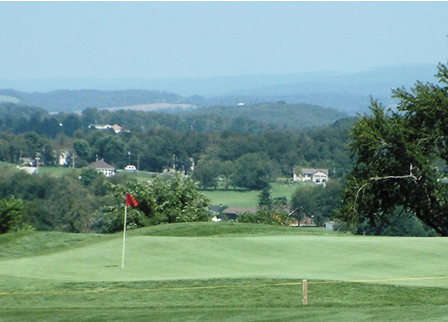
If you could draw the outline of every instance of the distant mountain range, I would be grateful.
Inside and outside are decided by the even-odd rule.
[[[305,103],[335,109],[348,115],[367,112],[371,96],[386,105],[396,104],[391,98],[391,90],[404,86],[408,89],[414,85],[416,81],[436,83],[437,65],[400,65],[379,68],[357,73],[320,72],[284,75],[265,75],[217,77],[198,79],[158,79],[76,80],[0,80],[0,97],[0,102],[9,102],[41,107],[49,111],[80,111],[88,107],[102,108],[157,103],[188,104],[202,107],[222,105],[235,106],[239,104],[249,105],[272,102],[285,102],[289,104]]]

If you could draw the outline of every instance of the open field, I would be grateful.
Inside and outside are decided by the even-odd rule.
[[[164,225],[131,231],[127,233],[125,270],[121,269],[122,234],[110,235],[68,234],[49,232],[37,232],[0,235],[0,321],[267,321],[448,321],[448,238],[409,238],[371,237],[344,235],[316,228],[306,229],[230,223],[202,223]],[[301,284],[303,279],[309,279],[309,305],[301,305]]]
[[[201,190],[201,192],[210,199],[212,205],[217,205],[221,204],[226,206],[247,207],[256,207],[258,200],[259,190],[238,190],[230,189],[228,190],[220,189],[218,190]],[[291,183],[287,184],[283,182],[283,179],[271,184],[271,198],[286,197],[289,203],[292,194],[296,191],[298,185],[308,184],[310,183]],[[116,171],[118,175],[124,175],[144,181],[152,180],[157,175],[154,173],[145,171],[131,172],[120,169]],[[60,176],[69,171],[76,171],[80,174],[81,169],[74,169],[66,167],[51,167],[47,166],[38,168],[38,173],[42,174],[46,173]],[[0,162],[0,167],[16,167],[18,166],[8,163]]]
[[[213,205],[218,205],[220,204],[228,206],[247,207],[255,207],[258,203],[258,196],[261,192],[258,190],[223,190],[201,190],[201,192],[211,200]],[[294,183],[288,184],[276,182],[271,184],[271,198],[283,197],[287,197],[288,203],[291,199],[291,195],[297,190],[298,185],[302,184],[309,184],[307,183]]]

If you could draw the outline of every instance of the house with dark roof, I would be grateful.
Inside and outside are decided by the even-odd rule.
[[[111,176],[115,175],[115,168],[104,161],[104,159],[100,159],[102,160],[97,160],[97,161],[87,166],[88,168],[92,168],[96,169],[107,177],[111,177]]]
[[[221,214],[227,217],[228,220],[235,220],[238,214],[241,213],[247,213],[254,214],[257,212],[257,208],[239,207],[235,207],[231,206],[221,211]]]

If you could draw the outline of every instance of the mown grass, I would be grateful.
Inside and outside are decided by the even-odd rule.
[[[226,222],[212,223],[204,222],[202,223],[179,223],[174,225],[170,224],[165,224],[128,231],[128,236],[158,236],[193,237],[207,237],[214,236],[227,237],[231,236],[236,237],[261,236],[288,236],[311,235],[315,236],[324,235],[329,235],[336,236],[342,234],[322,228],[310,227],[299,227],[259,225],[231,222]]]
[[[202,193],[211,200],[211,204],[216,205],[222,204],[226,206],[249,207],[256,207],[259,201],[258,197],[261,191],[259,190],[236,190],[230,189],[228,190],[220,189],[218,190],[201,190],[201,194]],[[307,185],[307,183],[291,183],[289,184],[278,182],[271,184],[271,198],[285,197],[289,203],[293,194],[299,185]]]
[[[202,223],[189,223],[165,224],[132,230],[127,231],[128,237],[137,236],[161,236],[184,237],[205,237],[218,236],[222,237],[229,236],[237,237],[250,236],[268,236],[321,235],[340,235],[342,234],[321,228],[311,227],[293,227],[281,226],[259,225],[230,222],[214,223],[204,222]],[[4,234],[0,234],[0,259],[6,259],[49,254],[62,251],[91,245],[99,242],[121,238],[122,231],[114,235],[98,234],[71,234],[59,232],[30,231],[28,232],[21,232]]]
[[[0,260],[7,259],[32,256],[49,254],[79,247],[83,247],[112,238],[112,235],[88,234],[72,234],[57,232],[32,231],[30,232],[20,232],[16,233],[0,234]]]
[[[32,232],[0,235],[0,321],[265,321],[448,321],[448,296],[446,240],[442,238],[391,238],[342,235],[315,228],[309,229],[230,223],[197,223],[154,226],[128,232],[127,246],[129,251],[124,271],[119,266],[121,251],[121,234],[109,235],[69,234],[49,232]],[[302,279],[309,279],[308,306],[301,305]],[[117,262],[111,264],[103,259],[115,248]],[[69,275],[60,274],[71,265],[77,266]],[[7,270],[9,265],[17,267],[13,270]],[[220,270],[220,277],[212,277]]]
[[[2,304],[0,321],[178,321],[295,321],[299,320],[312,321],[446,321],[447,306],[446,301],[446,289],[360,283],[335,283],[323,281],[310,282],[308,295],[309,303],[306,307],[301,302],[301,280],[267,279],[215,279],[211,280],[188,280],[122,283],[63,283],[50,285],[47,290],[32,291],[28,290],[4,292],[0,294]]]

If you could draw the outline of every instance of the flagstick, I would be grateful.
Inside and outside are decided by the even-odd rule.
[[[122,269],[124,269],[124,265],[125,251],[125,240],[126,230],[127,212],[127,206],[125,206],[124,224],[123,233],[123,240],[122,257]]]

